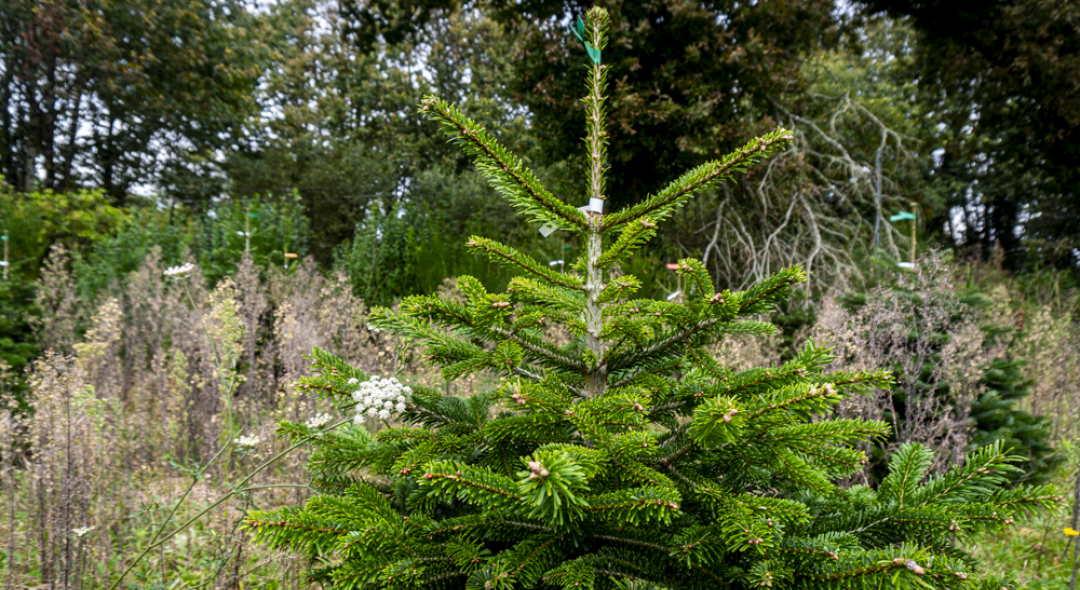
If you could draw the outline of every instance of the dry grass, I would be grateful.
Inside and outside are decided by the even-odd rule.
[[[306,372],[308,362],[304,357],[314,346],[324,347],[371,374],[409,373],[409,382],[442,385],[439,374],[419,366],[417,354],[405,343],[366,328],[366,306],[352,295],[344,276],[324,277],[308,263],[288,274],[272,268],[263,274],[247,260],[233,277],[209,290],[199,273],[180,281],[165,278],[160,256],[154,253],[123,284],[114,286],[95,307],[78,300],[62,249],[53,251],[44,274],[38,337],[51,348],[31,368],[34,416],[25,425],[3,416],[0,431],[5,441],[1,509],[11,522],[0,530],[0,546],[5,552],[0,579],[7,588],[106,588],[161,528],[170,533],[176,525],[228,492],[240,477],[287,445],[273,437],[274,424],[281,419],[302,420],[332,408],[324,401],[297,393],[290,385]],[[288,455],[248,483],[260,491],[235,496],[180,535],[151,552],[126,580],[137,585],[224,588],[272,581],[275,588],[303,586],[299,561],[249,545],[237,526],[245,509],[303,501],[307,494],[303,449]],[[187,471],[200,468],[234,436],[258,436],[262,441],[251,451],[231,446],[204,476],[169,523],[162,523],[168,508],[179,500],[191,480]],[[454,386],[466,394],[477,382],[463,381]],[[89,326],[81,339],[76,329],[83,323]],[[86,306],[94,310],[87,318],[78,315]]]

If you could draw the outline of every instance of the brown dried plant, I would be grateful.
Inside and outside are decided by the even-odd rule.
[[[709,352],[721,365],[735,371],[747,370],[756,367],[780,365],[783,351],[782,346],[782,339],[778,333],[773,333],[764,335],[740,336],[724,340],[711,346]]]
[[[1035,415],[1048,417],[1053,424],[1053,440],[1077,440],[1080,436],[1080,327],[1071,311],[1078,309],[1076,292],[1059,294],[1034,306],[1030,312],[1020,319],[1023,329],[1012,345],[1012,349],[1026,361],[1025,371],[1032,384],[1031,393],[1024,402],[1025,408]]]
[[[919,442],[934,449],[939,470],[962,459],[970,436],[969,414],[972,402],[981,392],[981,368],[1003,350],[988,345],[981,329],[982,318],[979,310],[962,302],[953,280],[954,268],[941,253],[932,253],[921,260],[913,272],[900,274],[895,288],[878,288],[868,294],[865,304],[853,310],[847,308],[834,296],[826,298],[812,332],[813,339],[834,345],[834,369],[847,371],[888,368],[894,371],[896,387],[874,390],[866,396],[849,398],[839,409],[845,416],[890,421],[893,426],[893,435],[885,450],[892,450],[907,442]]]
[[[42,267],[39,283],[34,302],[40,313],[28,318],[36,340],[42,348],[47,350],[70,351],[72,345],[76,342],[78,330],[83,320],[83,309],[77,296],[74,282],[68,270],[70,257],[65,247],[58,243],[51,247]]]
[[[210,289],[197,268],[190,277],[172,281],[164,276],[160,252],[153,250],[138,269],[105,295],[86,320],[80,307],[65,252],[55,248],[44,271],[41,299],[43,314],[35,329],[49,348],[29,372],[34,416],[22,425],[9,416],[1,420],[3,490],[0,508],[12,522],[0,532],[0,546],[7,548],[6,587],[107,587],[155,537],[163,538],[131,572],[145,583],[171,581],[181,572],[197,572],[209,588],[223,588],[270,576],[293,588],[305,583],[292,558],[249,547],[236,526],[245,509],[301,502],[308,492],[301,449],[284,457],[245,483],[246,493],[235,493],[233,485],[265,460],[287,449],[272,433],[280,419],[299,420],[333,410],[329,403],[291,388],[310,363],[303,356],[317,345],[376,375],[407,373],[411,382],[444,387],[440,374],[419,365],[420,354],[407,343],[367,327],[365,304],[353,295],[345,275],[322,275],[310,261],[286,271],[260,268],[246,258],[234,275]],[[191,467],[201,468],[238,435],[260,438],[254,449],[233,446],[189,489]],[[225,497],[195,528],[174,536],[179,523]],[[454,384],[469,393],[483,377]],[[184,503],[169,523],[164,518],[183,497]],[[446,296],[460,296],[450,283]]]

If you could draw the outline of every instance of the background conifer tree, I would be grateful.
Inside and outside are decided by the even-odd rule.
[[[1047,482],[1066,458],[1049,443],[1051,427],[1049,420],[1035,416],[1019,407],[1019,403],[1030,394],[1030,382],[1022,373],[1023,360],[992,359],[980,379],[986,391],[973,401],[971,412],[974,425],[974,432],[970,445],[978,448],[996,440],[1001,440],[1017,454],[1025,458],[1015,466],[1020,470],[1009,477],[1011,481],[1035,484]]]
[[[312,580],[334,588],[466,588],[470,590],[632,588],[1000,588],[1006,581],[974,579],[975,563],[953,545],[955,539],[976,531],[1005,528],[1022,512],[1055,501],[1051,487],[1001,489],[1013,459],[999,443],[979,450],[947,473],[928,478],[929,450],[907,444],[892,458],[891,471],[877,490],[859,486],[843,489],[834,482],[861,469],[866,457],[851,444],[887,434],[886,423],[830,418],[831,407],[847,395],[890,382],[887,372],[823,373],[829,350],[810,342],[784,366],[733,372],[718,364],[703,347],[725,336],[771,331],[772,325],[754,318],[771,310],[805,274],[790,267],[742,292],[717,291],[700,261],[687,259],[678,264],[688,290],[683,303],[632,299],[640,281],[618,272],[619,264],[656,233],[656,227],[692,197],[760,161],[791,136],[782,128],[721,159],[700,165],[633,207],[604,213],[605,181],[605,10],[595,8],[578,28],[587,52],[586,97],[589,207],[579,209],[553,196],[495,137],[437,97],[424,99],[421,112],[439,121],[489,180],[530,222],[574,233],[582,242],[581,256],[563,273],[495,241],[473,236],[469,248],[520,271],[505,293],[490,293],[473,277],[458,280],[468,304],[425,295],[404,300],[399,311],[377,309],[371,323],[418,341],[448,380],[486,369],[506,376],[500,388],[465,399],[369,376],[321,350],[313,352],[315,375],[299,387],[340,400],[343,411],[398,420],[373,436],[357,424],[282,423],[281,432],[315,447],[309,465],[318,494],[305,505],[249,514],[247,524],[262,542],[306,552],[313,562]],[[553,323],[566,327],[574,336],[565,346],[551,343],[544,330]]]

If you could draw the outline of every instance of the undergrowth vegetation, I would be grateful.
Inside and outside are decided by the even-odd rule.
[[[182,247],[167,254],[151,244],[117,280],[87,288],[86,255],[54,245],[40,271],[33,314],[27,327],[43,350],[20,376],[7,362],[0,369],[0,387],[9,400],[18,386],[28,391],[25,407],[9,406],[0,420],[3,441],[0,546],[0,579],[6,587],[110,588],[125,570],[124,588],[298,588],[307,586],[302,556],[254,545],[239,526],[246,512],[300,504],[311,494],[304,446],[293,449],[272,434],[277,421],[317,421],[332,409],[325,400],[292,386],[307,373],[309,350],[321,347],[369,374],[402,376],[408,382],[466,395],[492,385],[491,375],[449,382],[422,363],[413,346],[367,325],[367,307],[346,273],[319,271],[310,260],[261,265],[241,251],[234,269],[214,272],[197,263],[187,272],[166,274],[168,263],[182,262]],[[1062,275],[1048,272],[1016,278],[992,263],[961,263],[934,252],[924,254],[916,272],[877,269],[878,277],[862,294],[832,293],[798,303],[813,321],[793,328],[796,338],[774,335],[728,338],[710,349],[716,360],[732,369],[778,363],[794,354],[790,342],[809,336],[834,349],[836,371],[889,367],[897,372],[896,384],[839,410],[844,415],[888,421],[894,431],[878,448],[865,448],[875,459],[850,482],[873,484],[887,455],[909,441],[935,448],[939,473],[972,448],[1001,439],[1029,460],[1019,481],[1048,481],[1072,493],[1080,451],[1075,442],[1080,434],[1080,332],[1076,323],[1077,295]],[[990,574],[1008,574],[1035,589],[1059,588],[1070,580],[1074,545],[1063,530],[1076,527],[1068,501],[1055,510],[1020,523],[1008,535],[972,537],[965,542]],[[442,297],[463,300],[450,280],[438,290]]]
[[[292,556],[252,548],[236,527],[246,510],[302,500],[308,494],[302,448],[269,462],[289,446],[273,436],[273,425],[282,418],[302,422],[322,415],[326,404],[291,387],[309,365],[304,355],[315,346],[330,350],[373,373],[390,374],[406,370],[415,379],[443,385],[431,372],[416,364],[410,346],[367,327],[365,305],[353,295],[344,274],[322,275],[308,262],[289,272],[272,268],[262,273],[246,258],[232,276],[209,285],[197,266],[189,276],[168,277],[156,248],[121,284],[105,293],[80,334],[79,297],[66,252],[57,247],[43,270],[43,296],[50,299],[35,325],[48,350],[29,369],[30,416],[8,413],[1,423],[4,446],[2,511],[9,523],[0,529],[0,578],[7,587],[105,588],[132,564],[126,583],[142,587],[303,587],[303,575]],[[473,382],[466,380],[446,386],[468,391]],[[4,383],[15,382],[9,370]]]
[[[477,381],[446,381],[419,361],[416,348],[368,326],[365,290],[357,276],[392,263],[371,252],[373,236],[359,236],[335,271],[320,270],[304,254],[301,212],[223,204],[218,219],[179,228],[145,209],[119,215],[90,193],[77,198],[100,209],[101,224],[81,226],[78,219],[63,220],[64,201],[36,212],[24,201],[21,245],[35,244],[44,260],[30,277],[18,268],[3,286],[5,338],[0,339],[1,440],[0,509],[0,580],[7,587],[107,588],[130,566],[124,587],[303,587],[306,583],[300,558],[255,545],[237,528],[247,510],[300,504],[310,493],[304,446],[291,451],[242,480],[289,445],[272,435],[277,420],[306,421],[329,411],[328,403],[291,386],[308,372],[307,352],[319,346],[370,374],[398,375],[408,382],[466,394],[476,389]],[[1080,434],[1080,330],[1077,323],[1078,298],[1066,274],[1048,271],[1015,277],[995,262],[954,261],[943,253],[923,252],[916,272],[896,270],[886,261],[867,265],[862,293],[828,292],[798,301],[786,310],[785,334],[728,338],[710,349],[719,362],[733,369],[777,364],[794,354],[792,343],[811,337],[835,350],[835,370],[894,369],[897,383],[841,410],[850,416],[886,420],[893,432],[881,445],[864,447],[874,459],[851,483],[876,482],[889,453],[908,441],[935,448],[940,470],[972,448],[1001,439],[1027,460],[1017,481],[1053,483],[1072,494],[1080,452],[1075,442]],[[994,574],[1007,571],[1033,588],[1058,588],[1071,577],[1071,550],[1064,527],[1078,528],[1067,501],[1059,510],[1023,523],[1009,535],[979,538],[971,548]],[[477,258],[448,262],[445,272],[472,272],[498,290],[510,279]],[[661,295],[681,288],[672,273],[662,269],[647,276],[643,291]],[[541,259],[576,255],[557,241],[535,251]],[[246,223],[264,230],[251,245],[235,234]],[[166,276],[167,266],[194,262],[190,276]],[[460,298],[451,281],[433,289],[448,298]],[[408,265],[396,281],[416,284]],[[639,265],[644,272],[662,265],[652,257]],[[389,298],[400,285],[375,298]]]

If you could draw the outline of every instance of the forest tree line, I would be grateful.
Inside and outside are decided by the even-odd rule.
[[[310,251],[324,265],[364,227],[398,215],[415,231],[457,235],[472,223],[508,229],[509,214],[427,124],[413,116],[419,96],[431,92],[463,104],[544,172],[559,195],[573,202],[583,191],[570,180],[583,163],[577,130],[585,113],[576,103],[578,63],[567,22],[591,3],[570,1],[354,0],[284,0],[267,4],[230,0],[9,0],[0,11],[0,172],[12,192],[101,190],[114,207],[130,207],[136,195],[151,195],[157,206],[203,213],[222,197],[254,202],[298,194],[313,228]],[[1080,79],[1080,8],[1059,0],[1021,0],[956,3],[878,0],[839,5],[819,0],[760,2],[666,0],[646,3],[610,3],[619,42],[605,53],[612,75],[611,202],[617,206],[641,200],[647,188],[779,124],[796,129],[800,139],[787,157],[731,194],[716,194],[698,211],[687,212],[663,244],[674,251],[705,253],[730,281],[743,278],[767,252],[760,243],[778,226],[778,253],[831,269],[850,262],[853,250],[904,238],[906,229],[890,233],[886,218],[900,209],[919,209],[921,231],[941,243],[988,251],[999,244],[1010,270],[1077,265]]]

